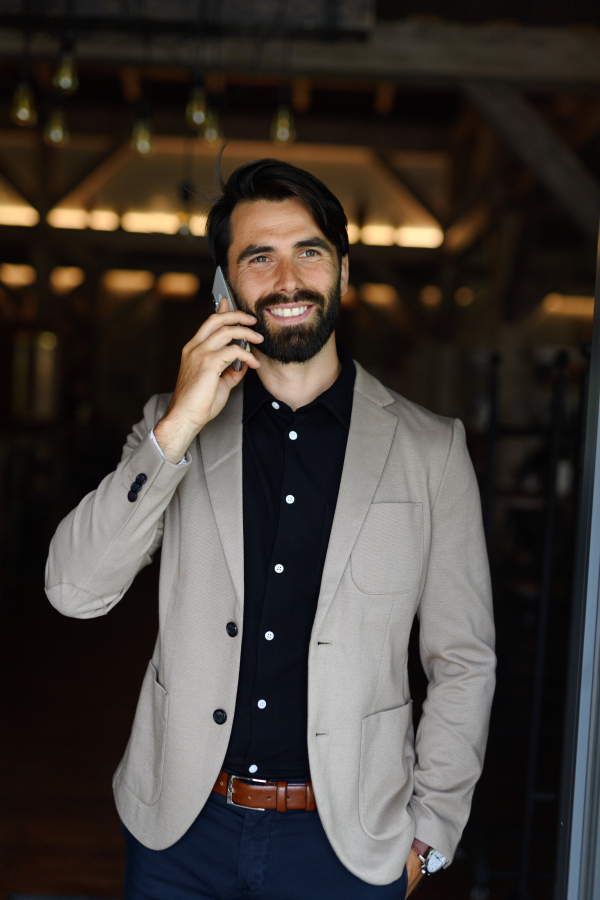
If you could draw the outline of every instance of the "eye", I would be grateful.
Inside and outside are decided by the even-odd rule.
[[[303,253],[302,255],[311,256],[317,256],[318,252],[314,249],[306,249]]]
[[[252,262],[261,262],[268,261],[268,257],[264,255],[262,255],[254,258],[253,258]]]

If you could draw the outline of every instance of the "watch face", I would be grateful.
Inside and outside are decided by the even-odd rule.
[[[446,859],[439,851],[433,850],[428,857],[427,862],[427,871],[429,874],[433,874],[443,867],[446,862]]]

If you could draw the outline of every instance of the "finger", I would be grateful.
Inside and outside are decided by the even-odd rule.
[[[207,338],[203,343],[203,347],[210,351],[215,350],[228,345],[233,340],[239,340],[246,339],[249,343],[258,344],[262,343],[264,339],[262,335],[249,328],[241,326],[223,326]]]
[[[220,302],[218,307],[215,313],[217,315],[222,315],[230,312],[228,300],[224,297],[223,297]]]
[[[231,312],[229,311],[215,313],[206,320],[198,330],[187,346],[193,347],[207,339],[213,333],[218,329],[226,325],[233,325],[252,326],[256,321],[256,317],[239,310]]]
[[[240,371],[236,372],[231,364],[221,373],[221,380],[228,386],[230,390],[240,382],[248,371],[248,364],[244,362]]]
[[[229,366],[237,359],[245,363],[251,368],[257,369],[260,368],[260,362],[254,357],[252,353],[236,345],[232,345],[220,349],[209,355],[210,367],[219,373],[223,372],[226,367]]]

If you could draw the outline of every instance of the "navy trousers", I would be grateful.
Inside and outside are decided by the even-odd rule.
[[[337,858],[326,836],[317,811],[260,811],[228,806],[224,797],[212,793],[203,810],[183,837],[169,848],[159,852],[146,848],[123,826],[127,847],[124,900],[241,900],[246,897],[258,900],[400,900],[405,900],[407,885],[407,870],[397,881],[385,886],[371,885],[352,874]]]

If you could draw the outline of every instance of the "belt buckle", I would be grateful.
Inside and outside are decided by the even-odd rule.
[[[266,811],[264,808],[248,807],[242,804],[236,803],[233,799],[233,780],[235,779],[250,784],[254,783],[259,784],[266,784],[268,783],[266,779],[255,779],[248,777],[237,776],[227,772],[227,787],[226,800],[227,804],[235,807],[247,809],[253,809],[256,811]]]

